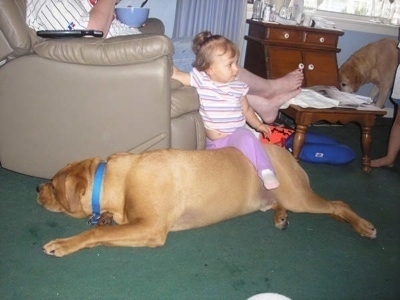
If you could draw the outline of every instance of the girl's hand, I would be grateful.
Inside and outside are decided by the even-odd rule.
[[[271,135],[271,131],[270,127],[266,124],[262,123],[259,127],[256,128],[256,132],[257,131],[263,134],[264,138],[266,138],[270,136]]]
[[[173,65],[173,72],[171,78],[179,81],[184,85],[189,86],[190,84],[190,75],[189,73],[180,71],[178,68]]]

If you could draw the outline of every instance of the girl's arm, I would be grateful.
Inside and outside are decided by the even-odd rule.
[[[271,133],[271,131],[268,125],[263,123],[258,117],[251,106],[249,104],[246,96],[243,96],[241,101],[242,101],[243,114],[244,114],[247,123],[253,128],[264,135],[264,137],[268,137]]]
[[[190,86],[190,74],[179,70],[179,69],[174,66],[173,67],[173,73],[171,77],[171,78],[179,81],[184,85]]]

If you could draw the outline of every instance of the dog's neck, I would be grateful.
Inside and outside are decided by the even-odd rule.
[[[92,216],[89,218],[88,223],[92,225],[97,225],[99,220],[101,211],[100,209],[101,189],[103,182],[104,175],[106,166],[106,162],[100,162],[97,167],[95,172],[92,189],[92,197],[91,201],[92,209]]]

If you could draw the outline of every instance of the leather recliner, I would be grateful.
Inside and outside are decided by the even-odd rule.
[[[98,38],[79,38],[45,39],[37,37],[35,32],[25,25],[26,0],[1,0],[0,5],[0,158],[2,167],[24,174],[51,179],[57,170],[69,162],[96,156],[105,158],[112,153],[123,151],[134,153],[155,149],[173,148],[182,149],[204,149],[205,134],[198,108],[198,98],[194,88],[182,86],[179,82],[171,80],[173,47],[170,39],[164,35],[164,26],[159,19],[149,19],[142,30],[143,34],[104,39]]]

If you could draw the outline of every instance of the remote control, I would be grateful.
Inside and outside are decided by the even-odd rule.
[[[37,35],[44,38],[59,38],[78,37],[90,36],[97,37],[103,37],[103,33],[102,31],[94,30],[39,30],[41,31],[37,31]]]

